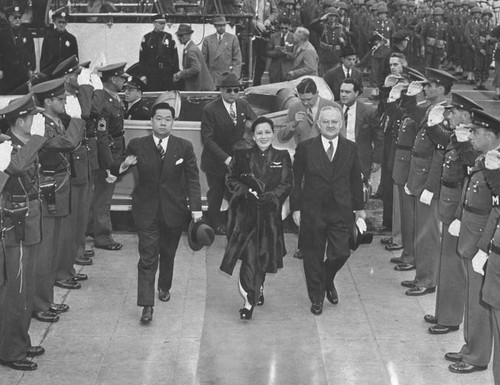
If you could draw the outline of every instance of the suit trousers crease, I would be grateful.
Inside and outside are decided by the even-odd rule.
[[[11,247],[6,245],[6,266],[7,280],[4,286],[0,286],[0,360],[10,362],[25,359],[27,350],[31,345],[29,330],[33,308],[34,285],[35,279],[34,261],[37,249],[36,245],[24,246],[22,252],[22,268],[20,271],[20,246]],[[21,271],[20,275],[17,274]]]
[[[484,277],[473,270],[472,264],[472,260],[463,258],[463,262],[466,272],[466,287],[465,306],[464,329],[464,337],[465,343],[460,352],[463,357],[463,361],[469,364],[477,366],[484,366],[488,365],[491,355],[493,340],[491,309],[489,305],[482,301],[481,296],[481,291]]]
[[[457,326],[461,324],[463,320],[466,283],[464,265],[457,251],[458,237],[455,237],[448,233],[449,224],[443,223],[442,241],[439,267],[435,314],[440,325],[447,326]]]
[[[399,192],[398,186],[394,184],[393,187],[393,197],[392,220],[392,230],[391,234],[393,243],[399,244],[403,244],[402,240],[401,217],[401,210],[400,212],[401,202],[402,198]]]
[[[415,252],[414,248],[415,226],[415,197],[404,192],[404,185],[397,185],[398,191],[400,208],[399,208],[401,227],[401,242],[404,247],[401,256],[404,263],[415,264]]]
[[[42,241],[37,245],[37,251],[34,263],[35,275],[34,311],[46,311],[54,301],[54,285],[56,278],[60,257],[57,245],[59,245],[62,228],[61,223],[64,217],[42,216]]]
[[[107,172],[100,169],[93,172],[93,179],[94,185],[92,211],[92,228],[88,231],[94,233],[94,241],[95,245],[102,246],[113,244],[115,242],[112,236],[112,226],[110,212],[112,197],[117,183],[106,183]]]
[[[211,226],[215,228],[222,225],[225,226],[225,221],[222,220],[220,210],[221,206],[224,196],[226,187],[225,186],[225,175],[218,175],[210,173],[206,173],[207,185],[208,183],[207,199],[208,207],[207,212],[207,216]]]
[[[431,288],[437,286],[437,281],[439,261],[439,256],[441,248],[441,225],[438,215],[438,200],[433,198],[430,205],[423,204],[417,196],[415,199],[415,239],[414,243],[415,249],[416,284],[421,287]]]
[[[157,287],[166,290],[170,290],[172,285],[174,262],[176,252],[182,232],[182,227],[168,227],[161,216],[160,208],[157,216],[147,228],[143,229],[137,229],[139,241],[138,248],[139,252],[138,273],[138,289],[137,306],[154,306],[155,284],[155,277],[159,265],[159,273]]]

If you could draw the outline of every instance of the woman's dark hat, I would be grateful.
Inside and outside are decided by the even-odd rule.
[[[215,233],[213,229],[209,226],[201,221],[195,223],[192,219],[188,228],[188,243],[190,247],[193,251],[198,251],[204,246],[210,246],[214,241],[215,237]]]

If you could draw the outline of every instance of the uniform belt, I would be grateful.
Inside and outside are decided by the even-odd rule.
[[[119,138],[123,136],[124,136],[124,131],[120,132],[121,133],[111,135],[112,138]]]
[[[413,152],[412,155],[413,157],[418,158],[430,160],[432,159],[432,155],[426,155],[421,153],[415,152]]]
[[[485,209],[475,208],[466,204],[464,206],[464,210],[469,212],[473,214],[485,216],[485,215],[489,215],[491,211],[491,209]]]
[[[457,189],[462,188],[463,184],[462,182],[455,182],[447,181],[443,180],[442,182],[442,186],[449,188]]]
[[[398,149],[405,150],[412,150],[413,146],[408,146],[404,145],[396,144],[396,148]]]
[[[496,245],[493,243],[491,243],[490,252],[492,252],[496,254],[499,254],[500,256],[500,247]]]

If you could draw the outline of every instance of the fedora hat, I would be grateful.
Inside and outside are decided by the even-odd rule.
[[[213,17],[212,22],[213,25],[226,25],[227,23],[226,19],[224,15],[218,15]]]
[[[189,25],[185,24],[180,24],[176,33],[177,36],[182,35],[191,34],[194,32]]]
[[[358,227],[356,223],[354,222],[352,227],[351,234],[350,243],[350,247],[353,251],[357,249],[358,248],[360,244],[371,244],[373,239],[373,233],[369,232],[365,232],[361,234]]]
[[[227,72],[223,74],[222,74],[220,78],[219,84],[216,86],[221,87],[241,87],[241,85],[236,74],[232,72]]]
[[[193,251],[198,251],[204,246],[210,246],[214,242],[215,236],[214,230],[209,226],[201,221],[195,223],[192,219],[188,228],[188,243],[190,247]]]

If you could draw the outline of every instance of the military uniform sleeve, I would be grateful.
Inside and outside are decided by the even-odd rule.
[[[11,161],[5,172],[11,176],[19,176],[23,175],[30,169],[32,164],[37,159],[39,150],[44,146],[47,141],[47,138],[37,135],[33,135],[24,145],[15,152],[13,152],[12,156]]]
[[[81,119],[72,118],[70,122],[68,127],[62,135],[49,136],[46,144],[44,148],[49,151],[53,150],[58,151],[68,152],[74,150],[79,144],[83,138],[85,126],[85,122]],[[48,132],[47,125],[46,126],[46,136]]]

